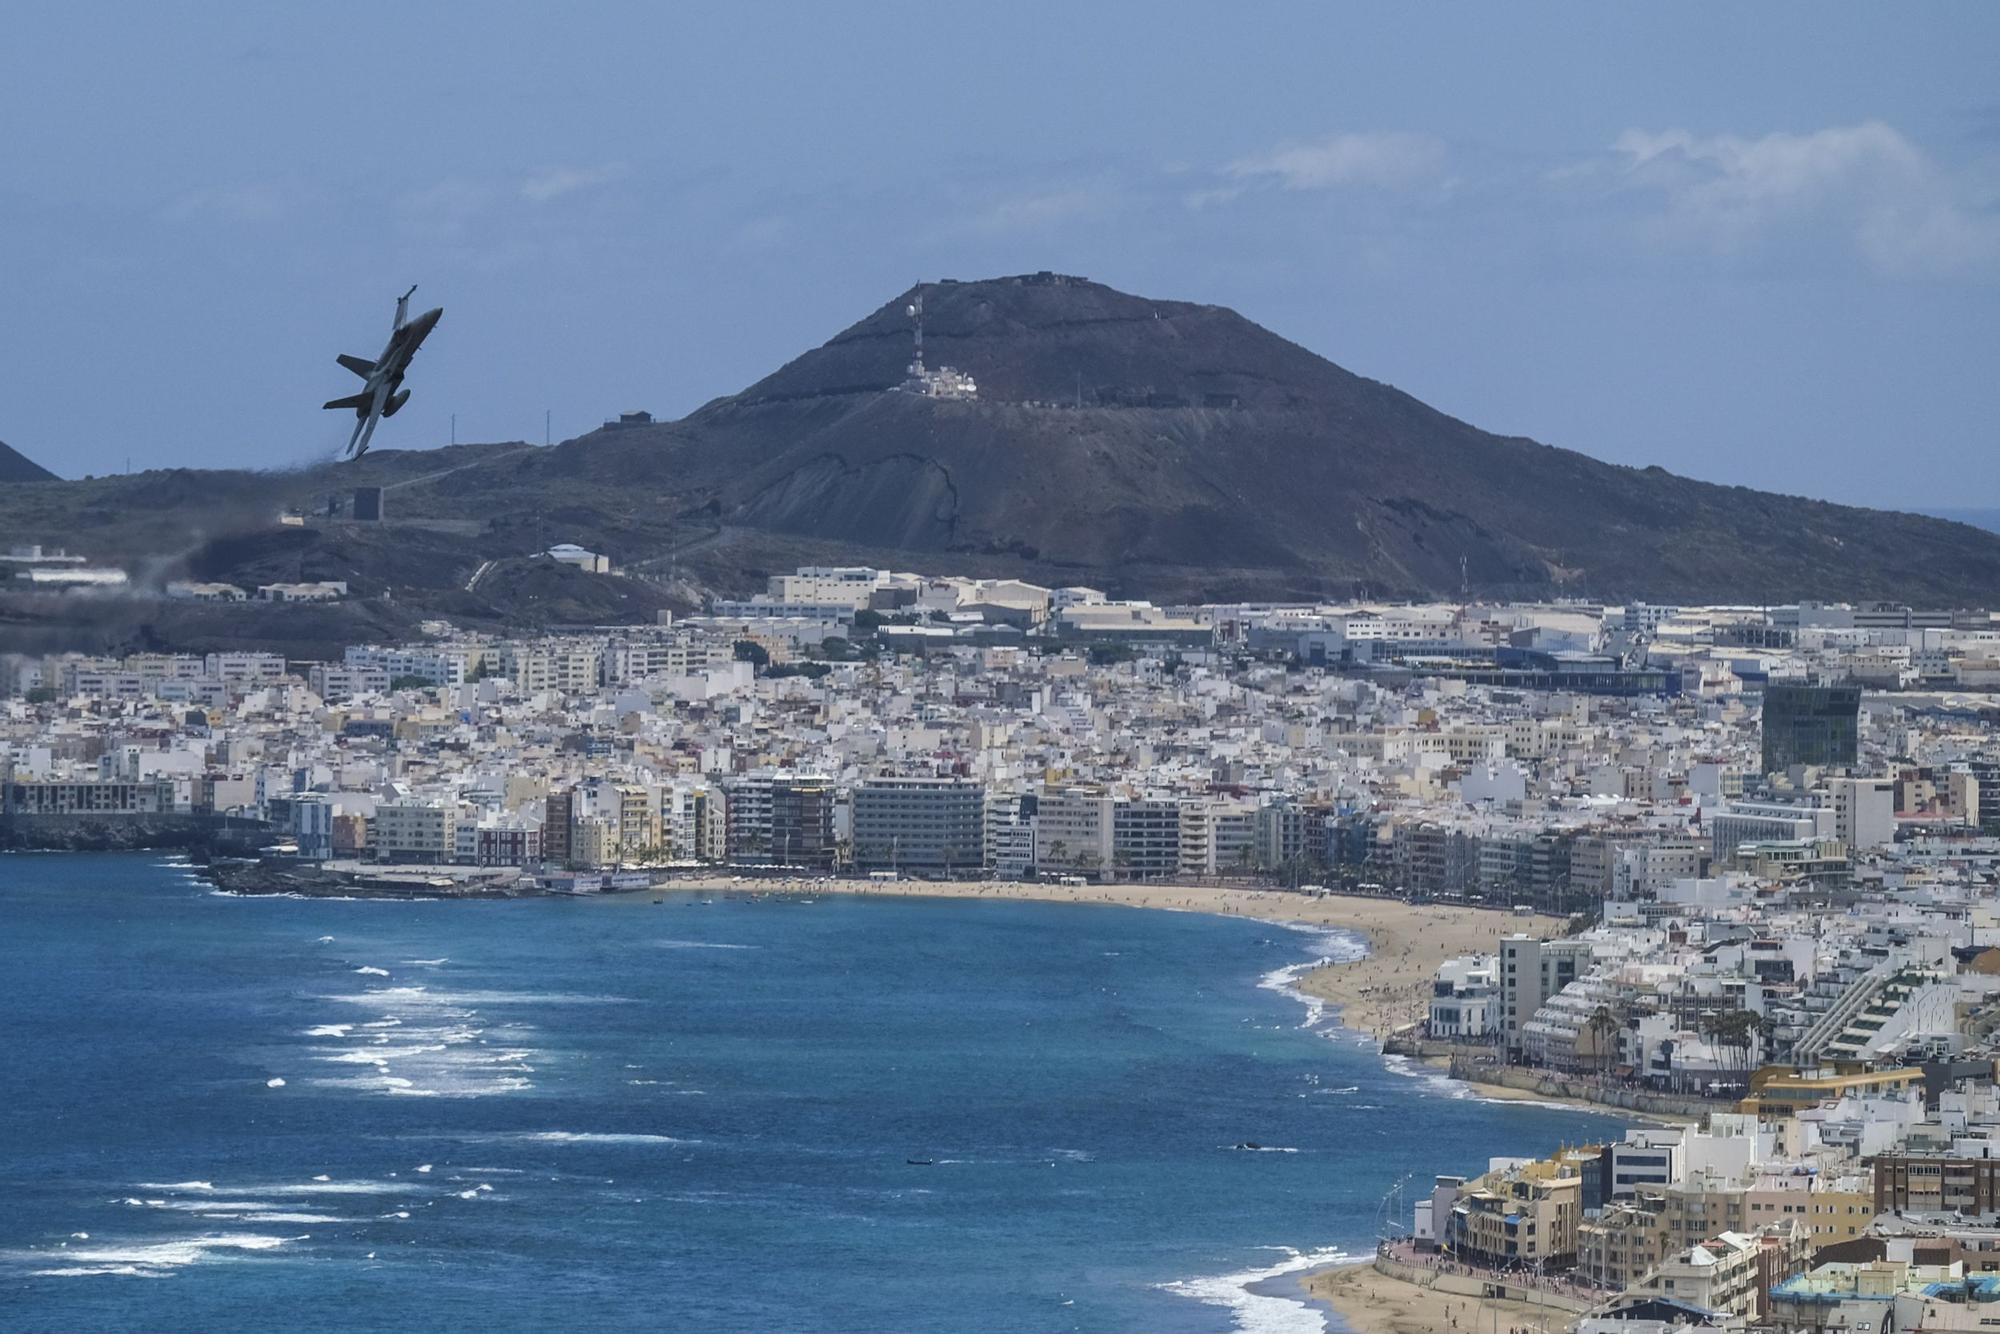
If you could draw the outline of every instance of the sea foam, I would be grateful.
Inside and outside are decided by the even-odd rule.
[[[1289,1248],[1277,1248],[1287,1257],[1274,1265],[1217,1276],[1182,1280],[1161,1285],[1162,1290],[1231,1311],[1235,1328],[1248,1334],[1324,1334],[1329,1327],[1323,1314],[1300,1299],[1259,1292],[1257,1286],[1296,1272],[1353,1261],[1350,1255],[1333,1247],[1306,1253]]]
[[[499,1137],[542,1143],[569,1144],[665,1144],[676,1145],[701,1143],[699,1140],[678,1138],[661,1134],[641,1133],[543,1131],[505,1134]]]
[[[1277,923],[1286,929],[1315,937],[1320,953],[1317,957],[1276,968],[1260,977],[1259,987],[1288,996],[1306,1006],[1306,1015],[1300,1026],[1307,1029],[1318,1028],[1325,1020],[1326,1005],[1323,1000],[1302,990],[1297,984],[1302,977],[1325,965],[1352,962],[1367,956],[1366,940],[1352,932],[1296,923]]]
[[[249,1234],[213,1234],[167,1241],[71,1248],[58,1252],[15,1252],[14,1257],[44,1262],[60,1260],[60,1266],[33,1270],[37,1276],[66,1277],[113,1275],[140,1277],[164,1277],[183,1267],[214,1259],[221,1252],[266,1252],[285,1246],[287,1238]]]

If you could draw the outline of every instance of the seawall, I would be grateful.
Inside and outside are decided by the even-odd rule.
[[[1591,1080],[1539,1069],[1467,1060],[1454,1056],[1449,1067],[1452,1077],[1474,1085],[1482,1084],[1514,1089],[1552,1099],[1566,1099],[1658,1116],[1699,1119],[1713,1112],[1733,1110],[1735,1103],[1641,1089],[1604,1085]]]
[[[1571,1313],[1579,1313],[1591,1309],[1592,1301],[1568,1293],[1551,1291],[1497,1277],[1474,1273],[1454,1273],[1419,1265],[1406,1264],[1379,1253],[1372,1264],[1376,1271],[1386,1276],[1437,1292],[1477,1299],[1497,1299],[1542,1306]]]

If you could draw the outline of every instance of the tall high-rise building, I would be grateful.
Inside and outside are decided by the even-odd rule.
[[[1767,774],[1783,772],[1796,765],[1819,767],[1852,767],[1858,760],[1858,720],[1861,691],[1858,685],[1817,685],[1771,682],[1763,692],[1762,745],[1763,771]]]
[[[733,778],[726,782],[727,842],[729,860],[742,865],[771,865],[832,869],[837,853],[834,816],[834,786],[827,778],[776,771],[762,771]]]
[[[541,843],[542,856],[545,860],[558,866],[565,865],[570,861],[572,852],[571,827],[575,812],[575,789],[565,788],[551,793],[544,800],[545,815]]]
[[[975,873],[985,861],[985,792],[983,786],[970,779],[942,777],[875,777],[858,784],[853,791],[853,856],[858,871],[889,870],[927,876]]]
[[[772,784],[770,850],[779,865],[829,870],[836,866],[837,848],[834,814],[835,788],[829,780],[801,777],[788,782]]]

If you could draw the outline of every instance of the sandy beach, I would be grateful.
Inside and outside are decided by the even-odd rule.
[[[1481,1301],[1476,1298],[1442,1294],[1381,1274],[1366,1262],[1324,1270],[1307,1276],[1304,1285],[1309,1296],[1330,1306],[1358,1334],[1435,1334],[1457,1330],[1480,1334],[1496,1329],[1557,1330],[1566,1328],[1575,1314],[1550,1307],[1509,1301]]]

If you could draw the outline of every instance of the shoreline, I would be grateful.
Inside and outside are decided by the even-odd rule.
[[[1448,906],[1340,893],[1312,896],[1270,887],[1115,883],[1068,886],[1029,881],[968,881],[747,878],[717,873],[668,880],[645,889],[604,891],[603,897],[628,898],[644,893],[781,894],[1062,902],[1239,917],[1297,929],[1347,932],[1361,937],[1366,949],[1360,957],[1328,958],[1289,965],[1270,979],[1310,1007],[1327,1006],[1340,1027],[1382,1045],[1387,1038],[1425,1018],[1430,981],[1438,963],[1460,955],[1496,953],[1501,936],[1521,932],[1552,936],[1565,925],[1562,919],[1486,907]],[[518,882],[504,887],[468,883],[450,888],[347,878],[334,882],[314,866],[274,867],[268,859],[252,863],[211,862],[196,870],[223,894],[246,897],[489,900],[563,896]],[[1452,1076],[1436,1061],[1385,1054],[1384,1061],[1407,1061],[1406,1074],[1450,1083],[1475,1099],[1567,1108],[1662,1124],[1683,1123],[1693,1118],[1624,1108],[1608,1103]]]
[[[1062,902],[1204,913],[1358,935],[1367,951],[1359,958],[1299,962],[1266,975],[1262,981],[1310,1006],[1320,1006],[1338,1028],[1370,1038],[1378,1045],[1391,1032],[1423,1016],[1436,964],[1461,954],[1497,952],[1499,937],[1519,931],[1555,934],[1564,923],[1552,917],[1518,917],[1504,910],[1452,908],[1349,895],[1307,896],[1284,890],[1206,886],[1120,885],[1063,886],[1024,882],[844,881],[784,884],[782,893]],[[1241,1288],[1248,1297],[1293,1302],[1354,1334],[1425,1334],[1458,1327],[1470,1330],[1483,1317],[1531,1328],[1549,1308],[1441,1294],[1375,1270],[1369,1256],[1255,1276]],[[1636,1120],[1660,1119],[1580,1099],[1544,1097],[1525,1090],[1452,1079],[1445,1070],[1413,1059],[1408,1073],[1461,1087],[1466,1098],[1495,1103],[1515,1102]],[[670,886],[709,892],[743,892],[759,882],[706,878]],[[1223,1281],[1209,1277],[1168,1285],[1171,1290]]]
[[[776,880],[733,878],[725,874],[690,877],[604,897],[638,901],[643,893],[757,894],[1046,902],[1188,912],[1258,921],[1290,929],[1351,933],[1365,946],[1360,957],[1307,959],[1275,970],[1260,980],[1315,1009],[1341,1029],[1376,1042],[1423,1018],[1435,968],[1449,957],[1497,952],[1499,939],[1519,931],[1553,936],[1565,925],[1560,919],[1487,908],[1449,907],[1354,895],[1311,896],[1274,888],[1196,885],[1124,884],[1057,885],[1035,882],[973,881]],[[1280,1297],[1340,1322],[1354,1334],[1416,1334],[1462,1324],[1502,1305],[1502,1314],[1522,1320],[1537,1313],[1530,1307],[1444,1296],[1377,1271],[1367,1257],[1262,1277],[1245,1288],[1252,1297]],[[1530,1091],[1453,1079],[1441,1068],[1408,1057],[1408,1073],[1464,1089],[1455,1095],[1494,1103],[1517,1102],[1639,1120],[1661,1119],[1580,1099],[1545,1097]]]
[[[668,881],[651,892],[704,892],[814,894],[1058,902],[1190,912],[1250,919],[1287,927],[1354,932],[1364,939],[1368,952],[1363,958],[1303,965],[1291,985],[1335,1012],[1343,1028],[1379,1040],[1424,1016],[1431,978],[1438,963],[1463,954],[1497,952],[1500,937],[1519,931],[1555,935],[1565,924],[1552,916],[1517,916],[1504,910],[1407,903],[1399,899],[1333,894],[1319,897],[1281,889],[1231,886],[1109,883],[1072,886],[1010,881],[770,881],[710,876]]]
[[[1269,922],[1283,927],[1350,932],[1361,937],[1367,949],[1361,957],[1307,961],[1284,968],[1281,985],[1307,1005],[1322,1004],[1341,1028],[1380,1043],[1396,1031],[1426,1018],[1431,980],[1438,964],[1459,955],[1497,953],[1501,937],[1519,932],[1555,936],[1566,926],[1565,920],[1547,915],[1518,916],[1506,909],[1407,903],[1401,900],[1334,893],[1319,897],[1273,888],[1112,883],[1074,886],[1002,881],[734,881],[722,876],[672,882],[654,892],[694,889],[706,892],[756,892],[767,882],[783,893],[1058,902],[1202,913]],[[1477,1100],[1562,1108],[1657,1124],[1681,1124],[1691,1119],[1450,1076],[1446,1065],[1384,1054],[1384,1060],[1408,1060],[1408,1073],[1453,1084]]]

